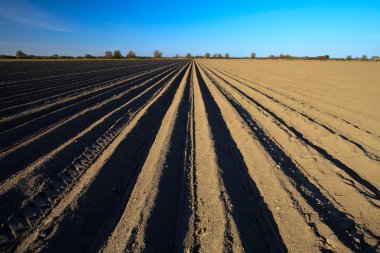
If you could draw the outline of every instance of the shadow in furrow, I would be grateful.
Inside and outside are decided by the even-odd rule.
[[[178,244],[181,244],[184,238],[178,238],[177,230],[187,229],[188,223],[178,224],[183,213],[182,207],[189,207],[189,203],[183,204],[184,181],[185,153],[187,134],[187,127],[189,104],[189,81],[190,75],[189,73],[183,96],[179,106],[177,117],[170,140],[170,149],[165,159],[166,160],[160,180],[158,188],[158,193],[153,210],[147,222],[147,226],[145,232],[144,242],[145,246],[144,252],[174,252]]]
[[[85,79],[89,77],[101,75],[103,76],[109,73],[118,73],[127,71],[131,68],[142,68],[145,66],[154,66],[164,64],[169,64],[179,62],[184,60],[161,60],[153,63],[151,60],[143,60],[136,62],[116,62],[112,63],[108,61],[90,62],[81,62],[88,66],[84,67],[82,66],[78,68],[74,66],[77,63],[72,61],[62,62],[65,68],[57,68],[57,62],[25,62],[24,67],[21,62],[15,62],[12,68],[6,69],[4,65],[0,66],[0,71],[5,69],[5,74],[8,78],[9,82],[4,81],[4,75],[0,74],[0,91],[14,90],[35,87],[44,86],[49,83],[52,84],[62,83],[74,81],[78,79]],[[29,74],[32,76],[26,77],[24,74]],[[10,63],[9,62],[5,64],[8,67]]]
[[[199,83],[214,141],[220,171],[220,175],[232,206],[232,211],[231,215],[236,224],[243,247],[246,252],[283,252],[287,251],[286,247],[279,232],[271,212],[262,197],[255,183],[250,176],[241,154],[229,131],[218,106],[203,80],[197,67],[196,72],[198,77]],[[226,234],[227,239],[232,240],[231,235]]]
[[[158,65],[170,65],[170,63],[161,62],[157,64],[146,64],[122,67],[122,69],[113,69],[105,72],[100,69],[86,73],[84,73],[74,77],[69,74],[57,78],[49,79],[43,81],[33,80],[25,80],[24,84],[10,86],[6,88],[0,88],[1,93],[0,100],[0,107],[5,108],[5,105],[10,103],[19,102],[14,105],[19,105],[25,103],[22,101],[33,101],[39,99],[31,99],[32,96],[45,93],[47,97],[51,90],[58,88],[62,93],[66,93],[62,88],[73,87],[69,90],[75,90],[75,88],[88,84],[98,84],[104,81],[101,80],[115,80],[119,78],[145,69],[154,68]]]
[[[20,107],[24,104],[29,105],[32,101],[51,100],[46,98],[57,96],[55,95],[60,94],[75,94],[80,90],[84,88],[89,88],[94,87],[94,84],[100,84],[104,82],[108,82],[110,80],[118,80],[124,76],[133,74],[135,72],[117,72],[115,73],[99,74],[80,80],[71,80],[67,83],[51,84],[47,84],[46,86],[38,88],[37,87],[31,91],[25,87],[20,90],[14,89],[10,94],[17,94],[9,97],[8,101],[1,101],[0,104],[2,109],[1,111],[2,113],[8,111],[7,109]],[[140,69],[135,69],[136,73]],[[13,112],[14,114],[14,110],[10,110],[9,112]]]
[[[368,181],[360,176],[359,174],[339,160],[331,155],[326,150],[310,141],[310,140],[303,136],[303,134],[293,127],[288,125],[285,121],[278,116],[263,105],[252,98],[242,91],[238,89],[231,84],[220,76],[217,76],[229,85],[248,100],[264,111],[269,114],[288,129],[303,142],[307,145],[313,148],[318,152],[326,159],[337,167],[341,169],[354,179],[357,182],[363,186],[367,189],[373,193],[365,192],[353,184],[352,186],[354,187],[365,196],[375,199],[380,200],[380,190],[376,186],[372,184]],[[210,71],[215,74],[211,69]]]
[[[153,88],[153,89],[135,100],[118,112],[116,112],[112,115],[104,120],[101,124],[96,125],[93,129],[86,134],[76,139],[76,140],[56,154],[55,154],[54,158],[47,161],[41,166],[36,169],[35,174],[43,172],[34,183],[36,185],[42,185],[42,180],[54,179],[58,173],[62,171],[67,164],[71,161],[90,143],[94,143],[96,139],[109,129],[110,126],[120,117],[127,112],[134,113],[139,110],[139,108],[150,100],[155,93],[162,89],[164,82]],[[27,196],[24,195],[19,189],[15,187],[6,192],[0,196],[0,202],[4,203],[4,205],[0,206],[0,219],[1,223],[5,221],[3,219],[20,209]]]
[[[169,107],[181,80],[185,72],[184,68],[177,78],[170,86],[168,90],[149,107],[143,117],[139,120],[138,124],[126,137],[121,143],[103,166],[99,173],[83,195],[79,197],[76,207],[70,214],[65,215],[59,223],[58,229],[46,243],[42,250],[46,252],[94,252],[99,250],[107,240],[117,224],[127,204],[138,176],[159,129],[166,111]],[[65,243],[68,241],[72,242],[69,244]]]
[[[241,116],[251,130],[255,135],[260,143],[275,162],[280,165],[281,170],[289,177],[294,186],[311,207],[318,213],[321,219],[335,234],[341,242],[354,251],[371,251],[372,247],[365,242],[363,234],[357,230],[356,223],[345,213],[336,208],[330,201],[300,170],[296,164],[292,160],[266,133],[258,123],[251,117],[249,112],[242,107],[239,103],[210,76],[206,73],[216,86],[225,96]]]
[[[145,90],[149,88],[149,84],[131,91],[120,98],[105,105],[100,108],[97,108],[77,117],[74,120],[67,122],[63,125],[57,128],[26,146],[24,146],[0,160],[0,165],[2,168],[2,172],[0,176],[0,182],[2,182],[13,174],[18,172],[36,159],[44,155],[48,151],[58,147],[61,143],[56,140],[67,140],[79,133],[92,123],[100,118],[105,114],[121,106]],[[162,85],[175,75],[175,71],[166,76],[162,81],[156,84],[153,88],[143,95],[146,99],[163,86]],[[109,122],[113,122],[120,116],[127,111],[124,107],[124,110],[115,112],[115,113],[109,117],[113,119]],[[105,129],[107,122],[106,120],[103,125],[102,123],[95,127]],[[71,145],[77,145],[76,141]],[[154,83],[150,83],[151,86]],[[96,131],[94,128],[92,131]],[[54,161],[58,161],[55,158]]]
[[[171,69],[163,71],[158,75],[155,73],[156,76],[152,77],[148,75],[136,80],[126,82],[126,84],[121,85],[122,87],[98,94],[94,94],[94,96],[69,105],[32,119],[23,123],[22,122],[15,127],[0,134],[0,145],[2,149],[0,152],[6,152],[25,142],[31,141],[34,138],[42,134],[47,134],[48,131],[61,126],[73,120],[86,110],[90,109],[89,112],[96,110],[95,106],[99,106],[100,103],[104,103],[103,106],[113,102],[115,103],[115,95],[125,94],[121,97],[123,103],[130,101],[128,93],[140,94],[144,87],[149,87],[176,68],[171,68]]]
[[[375,161],[380,161],[380,159],[376,154],[372,153],[364,148],[364,146],[357,142],[352,140],[347,137],[343,135],[338,133],[329,127],[319,122],[315,119],[309,116],[302,112],[298,111],[291,107],[285,104],[284,104],[277,99],[253,87],[246,84],[235,78],[230,75],[232,74],[227,74],[224,72],[223,74],[236,81],[240,83],[246,87],[266,97],[282,106],[283,106],[294,112],[298,113],[307,119],[316,124],[317,124],[329,132],[335,135],[339,136],[346,141],[347,141],[354,145],[358,148],[363,152],[364,152],[367,157]],[[219,75],[214,72],[214,71],[207,67],[206,68],[208,69],[213,73],[223,80],[228,83],[228,82]],[[353,126],[358,129],[359,129],[368,133],[369,134],[373,135],[371,132],[361,129],[355,125]],[[350,125],[354,125],[353,124],[343,119],[340,119]],[[339,118],[334,115],[330,114],[329,115],[335,118]],[[243,78],[243,79],[249,81],[247,82],[252,82],[248,80]],[[221,70],[218,71],[222,72]]]
[[[9,135],[9,131],[20,126],[20,125],[29,124],[39,118],[48,116],[48,121],[55,118],[50,114],[53,112],[58,112],[62,111],[62,108],[71,108],[82,104],[86,107],[92,106],[87,101],[97,100],[101,101],[113,95],[124,91],[137,85],[150,78],[155,76],[157,73],[161,73],[169,69],[174,69],[174,66],[167,66],[163,69],[155,70],[153,68],[151,73],[147,73],[143,75],[137,75],[141,72],[136,72],[130,75],[124,77],[128,81],[115,81],[119,83],[115,86],[114,84],[115,80],[109,78],[107,82],[94,85],[89,88],[83,88],[79,87],[81,91],[76,91],[71,94],[64,94],[56,92],[55,93],[54,99],[47,97],[48,103],[43,103],[39,106],[49,104],[50,104],[48,108],[26,114],[11,120],[0,123],[0,132]],[[38,107],[38,105],[30,105],[20,111],[30,110]],[[79,95],[79,97],[65,101],[59,101],[71,97]],[[30,127],[28,125],[27,131],[28,133]],[[63,119],[60,117],[54,120]],[[33,103],[36,100],[32,100]],[[47,123],[41,126],[45,126]],[[0,146],[4,148],[4,145]],[[138,76],[133,76],[135,74]]]

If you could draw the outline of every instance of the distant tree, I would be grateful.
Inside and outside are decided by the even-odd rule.
[[[222,57],[223,59],[222,54],[219,53],[217,56],[218,59],[222,59]]]
[[[290,56],[292,55],[286,54],[280,54],[279,58],[282,59],[291,59],[295,57]]]
[[[350,55],[349,54],[346,58],[346,60],[351,61],[352,60],[352,56]]]
[[[27,58],[27,55],[23,52],[21,50],[17,50],[16,53],[16,58],[18,59]]]
[[[111,51],[107,51],[104,53],[104,57],[110,59],[108,58],[112,58],[112,52]]]
[[[256,53],[254,52],[252,52],[250,56],[250,59],[255,59],[256,57]]]
[[[379,61],[379,56],[372,56],[371,59],[373,61]]]
[[[186,59],[190,59],[191,58],[191,54],[189,53],[187,53],[185,57]]]
[[[319,60],[326,60],[330,59],[330,56],[328,55],[325,55],[321,56],[316,56],[315,58]]]
[[[367,55],[364,54],[364,56],[363,54],[361,60],[365,61],[369,60],[368,59]]]
[[[208,52],[207,51],[204,57],[207,59],[211,58],[210,57],[210,53]]]
[[[229,53],[225,53],[225,58],[228,59],[229,59]]]
[[[122,57],[122,55],[120,51],[121,50],[114,50],[113,54],[113,58],[116,58],[117,59]]]
[[[270,59],[274,59],[277,58],[273,55],[269,55],[268,58]]]
[[[161,58],[162,56],[162,52],[158,51],[160,50],[155,50],[153,56],[154,54],[154,58]]]
[[[90,54],[85,54],[84,58],[89,59],[93,58],[94,57]]]
[[[129,51],[126,56],[128,58],[136,58],[136,54],[132,51]]]
[[[178,52],[175,57],[175,58],[179,58]]]

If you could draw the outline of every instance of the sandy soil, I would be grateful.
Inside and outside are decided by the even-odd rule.
[[[224,60],[197,60],[193,61],[147,61],[117,64],[108,67],[62,64],[39,72],[31,66],[10,66],[7,73],[0,73],[0,164],[0,250],[6,252],[305,252],[380,252],[380,103],[380,64],[367,62]]]

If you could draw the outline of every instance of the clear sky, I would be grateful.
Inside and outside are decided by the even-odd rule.
[[[201,55],[206,52],[223,54],[227,52],[232,56],[249,56],[250,52],[256,52],[258,56],[266,56],[270,54],[289,54],[299,56],[307,55],[311,56],[328,54],[334,57],[371,55],[380,55],[380,0],[374,0],[292,0],[210,1],[203,0],[171,1],[166,0],[154,1],[54,0],[0,0],[0,54],[14,54],[19,48],[28,54],[43,55],[61,54],[74,56],[89,53],[95,55],[103,55],[106,50],[120,49],[124,56],[129,49],[140,55],[151,56],[155,49],[161,50],[164,56],[184,55],[188,52]]]

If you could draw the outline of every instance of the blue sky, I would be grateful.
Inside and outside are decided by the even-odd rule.
[[[333,57],[371,55],[380,55],[380,0],[356,0],[315,0],[305,1],[295,0],[207,1],[133,1],[67,0],[63,1],[53,0],[0,0],[0,54],[14,54],[19,48],[28,54],[42,55],[61,54],[74,56],[89,53],[95,55],[103,55],[106,50],[120,49],[124,56],[129,49],[140,55],[151,55],[155,49],[161,50],[165,56],[182,55],[189,53],[202,55],[206,52],[223,54],[227,52],[232,56],[247,56],[254,51],[259,56],[266,56],[270,54],[288,54],[300,56],[307,55],[311,56],[327,54]]]

